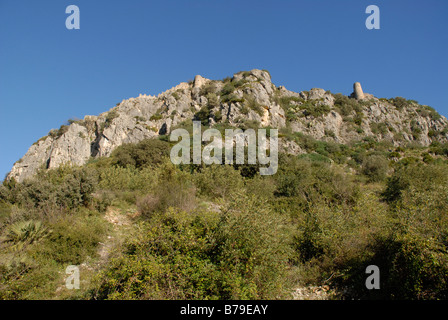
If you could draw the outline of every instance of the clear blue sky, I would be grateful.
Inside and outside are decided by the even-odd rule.
[[[125,1],[79,0],[28,1],[18,0],[0,0],[0,180],[10,170],[14,162],[24,155],[33,142],[72,118],[82,118],[87,114],[96,115],[109,109],[125,98],[135,97],[140,93],[157,94],[199,74],[212,79],[221,79],[238,71],[256,68],[269,70],[276,85],[285,85],[289,90],[300,91],[316,87],[350,95],[354,81],[361,81],[364,91],[380,97],[402,96],[432,106],[444,116],[448,116],[448,0],[413,1],[406,0],[296,0],[292,1],[240,0]],[[381,11],[381,30],[367,30],[365,8],[371,4],[378,5]],[[66,17],[65,8],[73,3],[80,8],[80,30],[68,30],[65,26]]]

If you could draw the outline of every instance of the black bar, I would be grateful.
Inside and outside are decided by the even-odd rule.
[[[427,317],[445,311],[448,305],[447,301],[293,301],[276,300],[210,301],[161,301],[157,300],[147,301],[31,301],[0,301],[0,311],[6,315],[8,311],[21,316],[51,315],[59,318],[68,316],[73,317],[100,316],[102,320],[106,316],[121,317],[125,320],[135,317],[139,319],[255,319],[308,319],[339,316],[352,317],[359,319],[369,317],[381,320],[385,317],[411,315],[415,317],[421,314]],[[209,310],[213,310],[211,316]]]

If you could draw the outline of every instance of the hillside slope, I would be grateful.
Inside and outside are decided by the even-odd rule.
[[[394,99],[379,99],[370,94],[364,94],[363,100],[345,96],[316,88],[298,93],[273,85],[269,72],[262,70],[253,70],[236,73],[233,77],[218,81],[206,79],[198,75],[191,83],[184,82],[169,90],[156,96],[141,95],[137,97],[124,100],[109,111],[96,116],[86,116],[83,120],[73,121],[57,130],[53,130],[31,146],[25,156],[15,163],[7,179],[13,178],[20,182],[36,173],[37,168],[54,168],[66,163],[81,165],[85,163],[92,157],[109,156],[115,148],[125,143],[135,143],[145,139],[168,134],[172,128],[193,119],[201,120],[205,124],[213,126],[216,122],[239,127],[254,127],[287,128],[291,132],[300,132],[316,139],[344,143],[361,140],[366,137],[372,137],[377,141],[391,141],[396,147],[413,141],[426,147],[434,141],[444,142],[448,140],[447,119],[430,107],[420,105],[416,102],[399,97]],[[296,144],[280,139],[281,145],[292,153],[302,152]]]

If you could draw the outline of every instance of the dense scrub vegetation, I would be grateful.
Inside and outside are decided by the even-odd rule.
[[[145,140],[138,144],[122,145],[108,158],[95,159],[82,167],[68,167],[40,171],[36,177],[23,183],[4,182],[0,189],[0,299],[268,299],[291,298],[291,291],[300,286],[329,285],[336,298],[374,299],[448,299],[448,145],[434,144],[428,148],[412,146],[397,148],[367,139],[351,145],[342,145],[314,140],[307,136],[283,130],[280,137],[296,141],[308,154],[297,156],[279,154],[279,171],[274,176],[259,176],[257,165],[186,165],[174,166],[169,160],[170,143],[163,140]],[[80,265],[81,290],[65,289],[65,268],[69,265]],[[373,263],[381,270],[381,290],[367,290],[365,268]],[[106,219],[112,209],[129,222],[125,227]],[[356,116],[356,108],[341,100],[337,104],[349,116]],[[104,244],[111,246],[109,255],[104,256]],[[223,94],[231,94],[231,88],[225,88]]]

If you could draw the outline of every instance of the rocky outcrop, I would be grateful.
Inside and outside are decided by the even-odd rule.
[[[82,165],[90,158],[91,152],[91,146],[88,137],[88,132],[87,128],[76,123],[74,123],[68,127],[67,131],[52,143],[51,142],[47,163],[47,168],[55,168],[65,163],[70,163],[74,165]]]
[[[141,94],[137,97],[124,100],[109,111],[97,116],[87,116],[83,119],[54,130],[31,146],[23,158],[15,163],[7,179],[13,178],[20,182],[35,174],[39,168],[54,168],[64,164],[82,165],[92,158],[110,155],[113,150],[124,143],[135,143],[148,138],[169,134],[173,128],[194,119],[203,121],[212,126],[219,123],[239,127],[258,126],[256,127],[285,128],[293,132],[301,132],[315,138],[342,143],[359,140],[367,136],[380,140],[387,140],[396,145],[414,141],[423,145],[428,145],[433,141],[447,142],[447,118],[437,114],[433,109],[405,100],[399,104],[392,100],[379,99],[370,94],[363,93],[360,83],[355,83],[352,98],[332,93],[319,88],[314,88],[308,91],[296,92],[290,91],[283,86],[276,87],[272,82],[270,74],[263,70],[252,70],[237,73],[232,77],[220,81],[207,79],[199,75],[190,83],[184,82],[156,96]],[[281,138],[280,151],[297,154],[304,152],[296,142]]]

